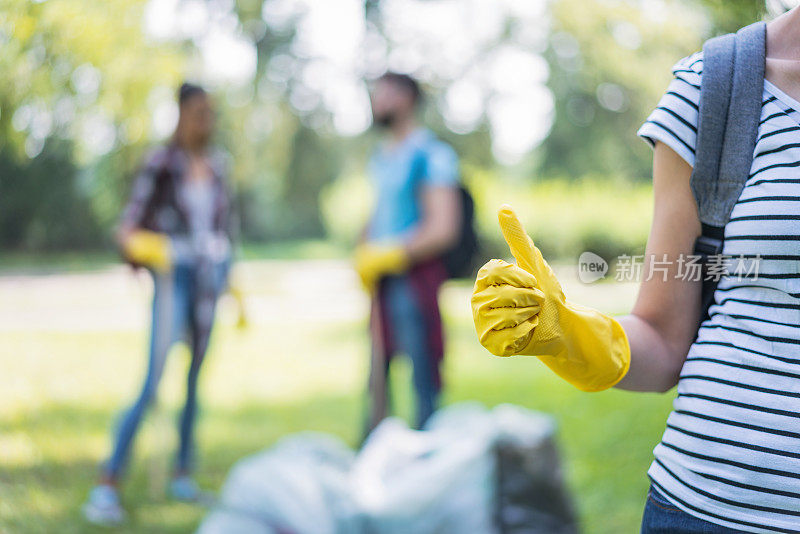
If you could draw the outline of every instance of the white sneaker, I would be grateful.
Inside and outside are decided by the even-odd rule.
[[[118,525],[122,523],[125,519],[125,512],[121,506],[117,490],[112,485],[102,484],[94,487],[91,491],[88,499],[83,508],[83,513],[86,520],[93,524],[109,526]]]
[[[171,497],[177,500],[187,502],[194,502],[198,500],[201,494],[201,492],[196,482],[190,476],[183,475],[173,479],[170,485],[170,493]]]
[[[190,502],[202,504],[207,504],[213,501],[214,497],[213,494],[201,490],[195,481],[190,477],[186,475],[182,475],[173,479],[169,488],[169,493],[173,499],[184,502]]]

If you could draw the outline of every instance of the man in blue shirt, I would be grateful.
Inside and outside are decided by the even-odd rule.
[[[374,124],[385,130],[386,138],[371,158],[369,170],[376,192],[375,208],[356,253],[356,268],[364,285],[373,297],[371,332],[373,339],[373,354],[370,384],[371,402],[370,427],[374,427],[386,414],[386,382],[390,360],[396,351],[409,355],[413,365],[413,381],[417,399],[416,424],[421,427],[436,408],[440,389],[439,366],[443,352],[441,321],[436,298],[439,286],[447,278],[440,256],[455,244],[459,234],[462,208],[458,188],[458,159],[452,148],[439,140],[428,130],[418,126],[416,116],[423,97],[418,84],[411,76],[388,72],[377,80],[371,95]]]

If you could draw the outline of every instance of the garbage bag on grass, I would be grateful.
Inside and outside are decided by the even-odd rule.
[[[225,484],[219,507],[201,524],[200,534],[234,533],[297,534],[574,534],[577,530],[573,509],[562,478],[554,436],[556,427],[550,417],[507,404],[490,410],[476,403],[463,403],[438,411],[423,431],[410,430],[399,418],[388,418],[374,430],[357,456],[334,438],[309,433],[283,440],[270,450],[237,463]]]
[[[441,410],[432,417],[423,432],[411,430],[397,419],[388,419],[376,428],[357,457],[352,474],[355,501],[365,516],[371,532],[386,534],[494,533],[511,534],[571,534],[577,532],[577,521],[563,480],[554,438],[556,426],[550,417],[511,405],[502,405],[490,410],[477,403],[462,403]]]
[[[492,529],[494,458],[491,451],[491,433],[486,424],[476,424],[456,434],[449,429],[411,430],[399,419],[387,419],[373,431],[356,460],[351,477],[355,501],[364,514],[370,531],[382,534],[428,534],[453,532],[490,533]]]
[[[494,447],[495,465],[495,527],[500,534],[575,534],[579,532],[577,517],[570,495],[564,482],[560,457],[555,439],[555,430],[552,421],[546,423],[544,416],[510,405],[502,405],[493,410],[494,419],[498,432]]]
[[[343,442],[330,436],[314,433],[302,433],[281,440],[271,449],[239,461],[231,471],[222,489],[218,503],[198,529],[198,534],[341,534],[361,531],[348,487],[348,477],[355,455]]]

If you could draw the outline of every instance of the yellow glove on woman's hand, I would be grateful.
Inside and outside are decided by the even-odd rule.
[[[616,320],[597,311],[567,301],[555,275],[525,232],[514,211],[506,204],[499,212],[500,227],[518,266],[499,260],[491,260],[479,271],[472,299],[473,318],[481,344],[497,356],[524,355],[537,356],[559,376],[583,391],[600,391],[611,387],[624,377],[628,370],[630,361],[630,349],[625,332]]]
[[[380,279],[388,275],[399,274],[407,270],[409,263],[409,259],[404,247],[400,244],[381,244],[368,242],[357,247],[355,254],[355,268],[364,286],[369,292],[373,292]]]
[[[123,244],[123,253],[130,260],[136,263],[152,268],[157,271],[163,273],[169,271],[172,267],[172,256],[170,239],[166,234],[143,230],[138,230],[132,232],[125,240]]]
[[[234,300],[237,308],[237,320],[236,327],[242,330],[248,328],[249,324],[247,309],[245,302],[244,292],[236,279],[233,279],[228,286],[228,292]]]

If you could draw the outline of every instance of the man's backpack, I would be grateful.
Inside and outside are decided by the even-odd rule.
[[[478,249],[478,238],[475,228],[474,217],[475,205],[472,195],[462,183],[458,183],[458,193],[460,198],[461,216],[459,235],[453,247],[443,254],[442,259],[449,278],[466,278],[474,275],[475,259]]]
[[[461,211],[460,216],[458,238],[452,247],[442,254],[441,258],[449,279],[473,277],[476,265],[475,261],[479,247],[478,236],[475,227],[475,205],[473,197],[461,180],[457,186]],[[413,175],[417,181],[425,174],[427,165],[427,154],[424,149],[420,149],[416,154],[412,169]]]
[[[699,116],[695,161],[690,183],[698,208],[702,231],[694,246],[694,254],[702,257],[702,262],[707,265],[709,256],[722,255],[725,226],[750,174],[761,113],[764,82],[766,47],[766,23],[759,22],[741,29],[737,33],[724,35],[710,39],[703,45],[703,69],[701,81]],[[713,303],[717,281],[705,276],[702,289],[702,320],[708,317],[709,308]]]

